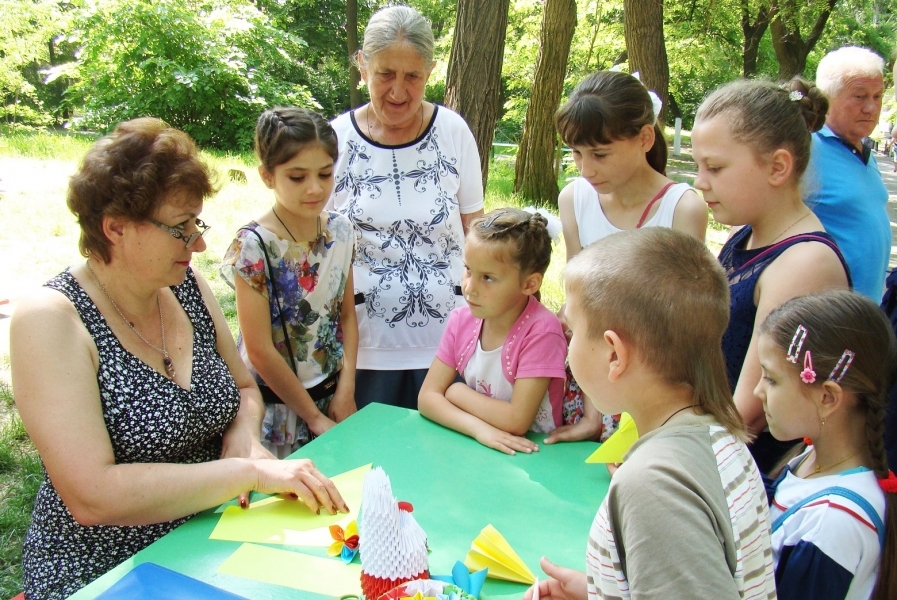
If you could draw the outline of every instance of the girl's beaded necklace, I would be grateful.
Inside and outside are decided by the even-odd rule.
[[[173,380],[176,374],[172,361],[167,351],[165,337],[164,324],[161,305],[160,294],[157,293],[157,306],[159,314],[162,346],[161,349],[150,342],[137,330],[132,322],[128,320],[113,299],[103,284],[93,270],[88,260],[86,264],[88,270],[107,298],[120,316],[133,332],[146,344],[163,355],[163,362],[168,378]]]

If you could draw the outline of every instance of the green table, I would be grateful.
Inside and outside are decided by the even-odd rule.
[[[414,505],[414,515],[426,533],[431,547],[430,573],[447,574],[456,560],[463,560],[473,539],[490,522],[504,536],[536,575],[544,577],[538,562],[543,555],[560,564],[583,570],[588,530],[611,481],[604,465],[583,463],[598,445],[589,441],[540,447],[540,453],[509,456],[484,447],[474,440],[426,420],[415,411],[376,404],[368,406],[293,455],[313,459],[320,470],[330,476],[369,463],[383,467],[391,479],[394,495]],[[71,597],[77,599],[94,598],[139,563],[150,561],[252,599],[296,598],[318,600],[326,597],[215,572],[241,544],[207,539],[221,516],[211,509],[200,514]],[[481,597],[486,600],[511,593],[518,598],[527,586],[488,579]],[[323,555],[323,549],[312,549],[309,554]],[[539,443],[543,436],[532,437]]]

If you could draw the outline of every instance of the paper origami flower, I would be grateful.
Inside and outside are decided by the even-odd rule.
[[[329,528],[331,535],[335,541],[329,548],[327,552],[329,556],[339,556],[347,564],[351,563],[358,553],[359,541],[359,537],[357,531],[357,522],[354,520],[347,525],[345,530],[339,525],[331,525]]]
[[[475,600],[471,596],[455,585],[432,579],[424,579],[407,582],[396,587],[381,595],[378,600]]]
[[[453,584],[459,588],[464,592],[478,598],[483,586],[489,569],[485,568],[471,573],[462,561],[457,561],[453,567],[451,575],[436,575],[432,576],[433,579]]]

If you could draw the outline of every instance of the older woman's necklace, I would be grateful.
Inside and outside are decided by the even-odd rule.
[[[366,110],[367,131],[368,138],[376,142],[381,143],[372,135],[372,123],[370,118],[372,109],[371,109],[370,104]],[[412,136],[411,140],[417,139],[422,132],[424,119],[424,104],[421,102],[420,117],[420,122],[415,134]]]
[[[161,335],[162,347],[160,348],[148,341],[134,326],[125,316],[106,289],[91,267],[88,260],[86,264],[88,270],[107,298],[121,317],[134,333],[146,344],[163,355],[163,362],[167,376],[172,380],[177,375],[166,347],[164,325],[161,305],[160,294],[157,293],[157,304],[159,315]]]

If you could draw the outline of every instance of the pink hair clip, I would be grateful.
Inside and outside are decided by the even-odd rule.
[[[802,325],[798,325],[787,352],[786,357],[788,361],[795,364],[798,362],[799,354],[808,334],[808,330]]]
[[[836,365],[831,372],[828,378],[831,381],[838,383],[840,382],[849,368],[855,356],[853,351],[845,349],[841,357]]]
[[[800,376],[803,382],[807,384],[813,384],[816,380],[816,374],[813,368],[811,356],[811,352],[808,350],[804,356],[804,369],[801,371]]]

